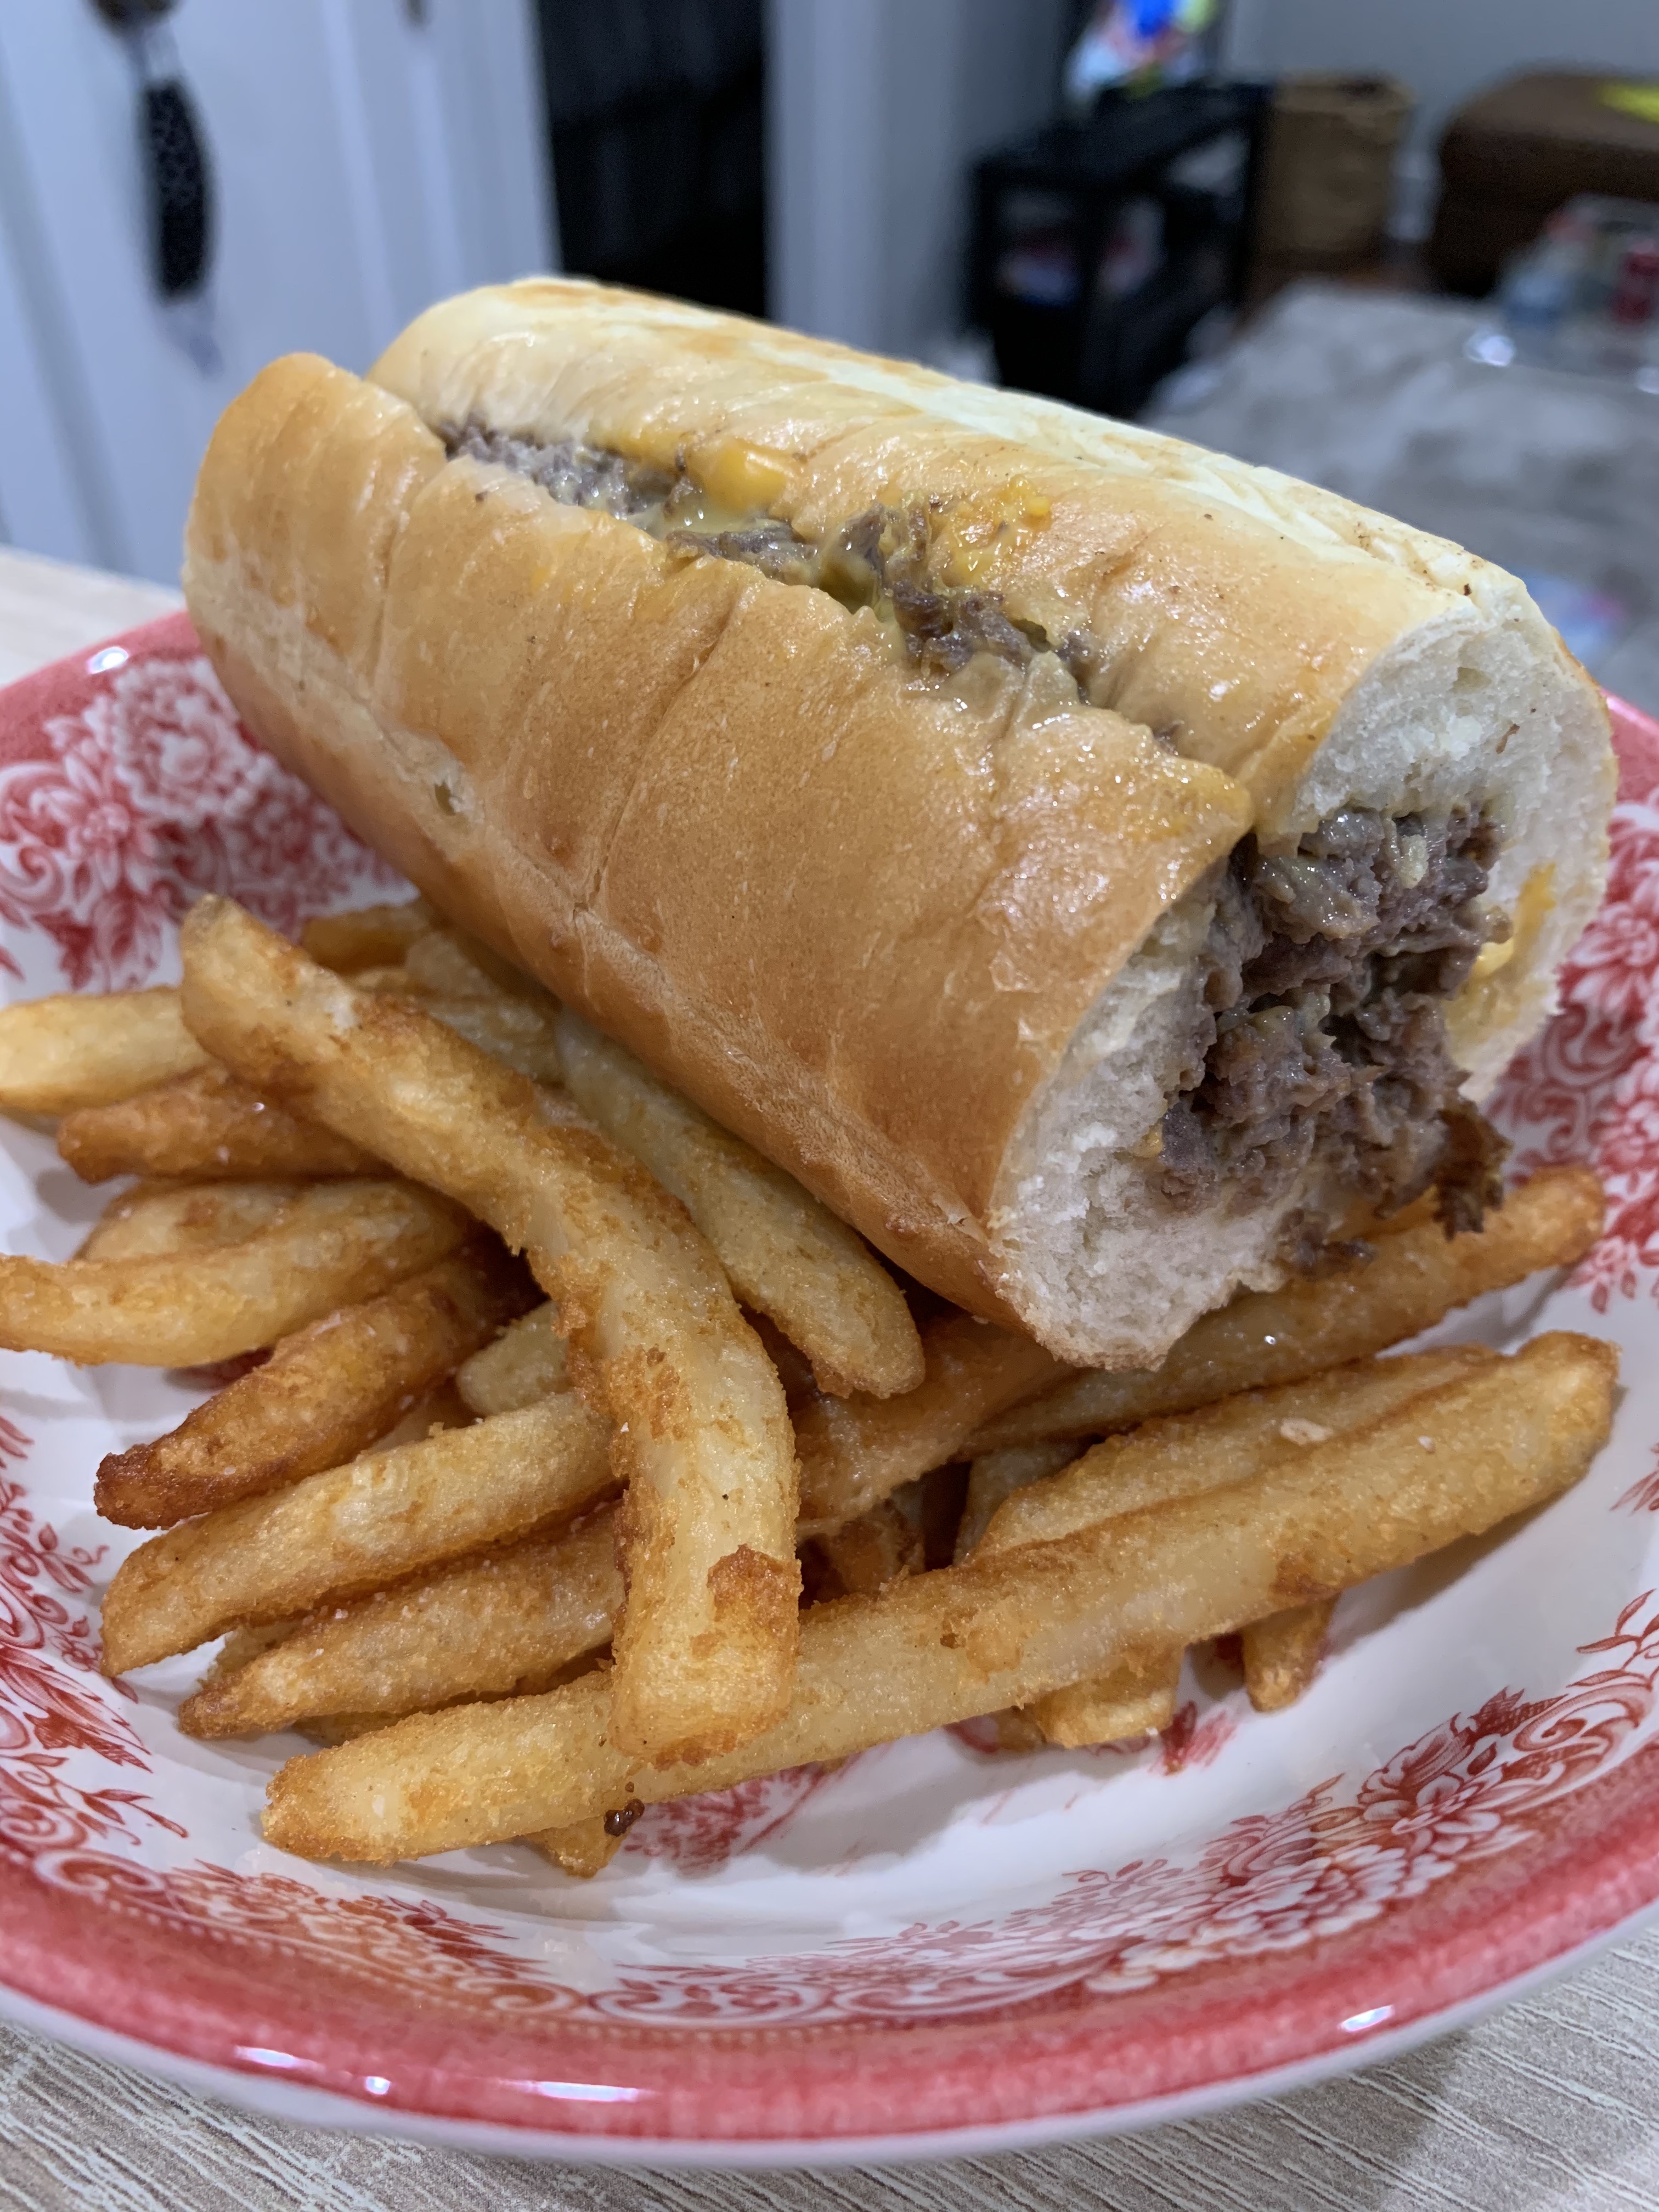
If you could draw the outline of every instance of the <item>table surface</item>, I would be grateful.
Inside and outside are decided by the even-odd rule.
[[[313,2130],[246,2114],[23,2033],[0,2028],[0,2209],[12,2212],[632,2212],[648,2206],[688,2212],[823,2212],[902,2205],[919,2212],[1067,2212],[1097,2204],[1116,2212],[1659,2212],[1659,1928],[1614,1948],[1579,1973],[1403,2059],[1301,2093],[1134,2136],[1028,2154],[890,2168],[758,2174],[641,2172],[538,2165]],[[176,594],[0,550],[0,681],[170,609]]]

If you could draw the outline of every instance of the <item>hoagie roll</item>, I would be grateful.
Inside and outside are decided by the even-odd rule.
[[[188,528],[185,589],[205,647],[248,725],[428,894],[821,1196],[890,1259],[940,1293],[1082,1364],[1144,1365],[1239,1286],[1262,1288],[1432,1187],[1449,1227],[1478,1219],[1496,1177],[1478,1102],[1552,1008],[1554,974],[1601,895],[1613,774],[1603,702],[1514,577],[1464,551],[1309,487],[1128,426],[699,309],[575,282],[540,280],[465,295],[421,316],[362,380],[309,356],[276,362],[227,411],[206,453]]]

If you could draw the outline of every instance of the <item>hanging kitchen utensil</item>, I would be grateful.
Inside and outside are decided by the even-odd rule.
[[[93,0],[100,14],[119,33],[133,68],[138,96],[139,145],[149,205],[152,280],[173,336],[204,374],[216,370],[220,362],[207,290],[213,254],[215,217],[212,173],[205,141],[170,32],[163,25],[177,0]]]

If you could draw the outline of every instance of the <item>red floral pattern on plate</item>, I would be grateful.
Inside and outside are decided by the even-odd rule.
[[[132,1725],[111,1702],[114,1686],[88,1684],[84,1676],[96,1665],[97,1642],[82,1600],[102,1553],[63,1546],[51,1527],[36,1528],[21,1485],[0,1475],[0,1850],[31,1863],[92,1838],[126,1838],[135,1815],[184,1836],[186,1831],[130,1789],[77,1787],[65,1771],[71,1751],[88,1752],[110,1766],[149,1771],[149,1759]],[[0,1424],[0,1443],[8,1456],[22,1455],[29,1441],[9,1420]]]
[[[1279,1811],[1236,1819],[1188,1865],[1158,1860],[1072,1875],[1055,1899],[989,1922],[920,1925],[870,1941],[834,1942],[811,1954],[715,1969],[700,1966],[624,1973],[623,1986],[589,2000],[606,2015],[726,2025],[875,2019],[957,2018],[1085,1990],[1136,1990],[1224,1959],[1248,1958],[1346,1932],[1413,1899],[1469,1861],[1528,1841],[1527,1818],[1601,1769],[1650,1713],[1659,1668],[1659,1613],[1634,1626],[1652,1597],[1646,1592],[1626,1607],[1611,1636],[1582,1648],[1624,1654],[1619,1665],[1585,1674],[1559,1695],[1534,1701],[1507,1689],[1426,1735],[1365,1778],[1351,1802],[1338,1802],[1340,1777],[1324,1781]]]
[[[780,1836],[803,1806],[838,1769],[809,1765],[771,1776],[757,1778],[728,1790],[649,1806],[628,1835],[625,1850],[669,1863],[684,1873],[708,1873]]]
[[[1611,1635],[1583,1648],[1612,1657],[1551,1696],[1504,1690],[1425,1734],[1352,1786],[1334,1774],[1288,1804],[1231,1819],[1191,1850],[1068,1875],[1050,1896],[984,1919],[938,1921],[775,1958],[613,1966],[588,1988],[508,1929],[385,1881],[167,1863],[181,1824],[116,1780],[151,1766],[140,1730],[96,1674],[85,1600],[98,1554],[60,1541],[0,1476],[0,1972],[45,2002],[233,2070],[275,2071],[415,2112],[495,2119],[567,2140],[618,2130],[665,2143],[783,2136],[801,2142],[1091,2112],[1332,2050],[1376,2021],[1422,2017],[1563,1950],[1659,1894],[1659,1752],[1644,1742],[1659,1668],[1659,1621],[1645,1595],[1626,1604]],[[224,886],[283,925],[370,877],[362,849],[237,730],[181,619],[135,635],[118,668],[70,665],[13,690],[0,732],[0,919],[50,938],[64,973],[86,985],[147,981],[189,896]],[[1650,1005],[1659,940],[1659,730],[1626,717],[1613,897],[1567,972],[1561,1016],[1502,1086],[1503,1109],[1532,1158],[1597,1158],[1614,1182],[1610,1239],[1584,1273],[1596,1303],[1641,1294],[1659,1259],[1659,1019]],[[763,1849],[834,1777],[808,1771],[647,1814],[630,1847],[685,1875]],[[1235,1717],[1195,1710],[1152,1757],[1188,1770],[1220,1750]],[[21,1431],[0,1428],[0,1461],[27,1449]]]
[[[1607,898],[1561,971],[1559,1012],[1534,1044],[1516,1056],[1495,1091],[1489,1110],[1518,1140],[1518,1165],[1526,1173],[1544,1164],[1592,1160],[1602,1176],[1609,1200],[1604,1237],[1577,1273],[1597,1312],[1606,1312],[1612,1297],[1635,1297],[1644,1285],[1659,1292],[1659,1001],[1652,988],[1659,965],[1659,726],[1632,716],[1620,728],[1620,796],[1611,822],[1611,869]]]
[[[305,915],[335,903],[352,884],[376,876],[389,887],[398,879],[346,830],[335,813],[247,736],[183,617],[156,626],[149,647],[104,672],[80,702],[41,720],[35,754],[0,766],[0,917],[17,929],[39,928],[52,939],[70,988],[128,988],[149,980],[185,907],[205,891],[232,892],[272,926],[292,932]],[[12,956],[0,951],[5,967],[19,973]]]

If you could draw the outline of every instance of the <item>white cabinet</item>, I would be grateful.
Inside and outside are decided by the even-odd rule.
[[[308,348],[360,370],[421,307],[448,292],[554,266],[556,234],[532,0],[182,0],[167,21],[213,167],[216,243],[201,313],[163,306],[153,285],[135,70],[127,47],[87,0],[0,0],[0,534],[19,546],[168,581],[176,577],[182,525],[200,453],[219,410],[262,364],[281,353]]]

